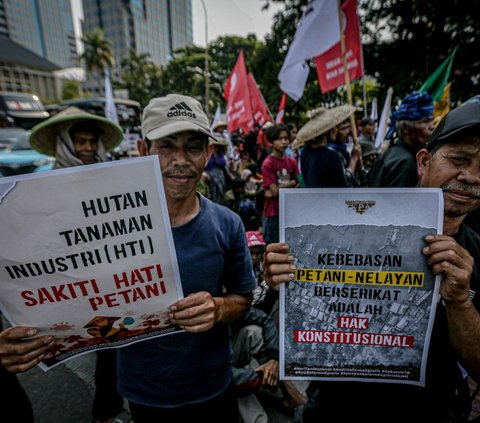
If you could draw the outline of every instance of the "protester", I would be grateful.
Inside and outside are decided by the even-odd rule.
[[[55,169],[89,164],[108,161],[107,152],[111,151],[123,140],[123,131],[119,126],[105,118],[85,112],[75,107],[70,107],[35,126],[32,130],[30,137],[30,143],[34,149],[44,154],[55,157]]]
[[[358,138],[358,142],[363,146],[368,143],[373,144],[374,142],[374,138],[376,127],[375,120],[368,116],[364,116],[360,121],[359,128],[360,132]]]
[[[300,168],[304,183],[306,188],[335,187],[347,187],[347,182],[343,158],[338,154],[336,150],[328,147],[329,142],[336,139],[338,131],[338,124],[346,119],[354,110],[350,105],[333,109],[320,108],[313,111],[309,120],[299,131],[292,148],[299,149],[304,146],[300,155]]]
[[[35,420],[31,401],[20,382],[15,374],[9,372],[2,363],[0,365],[0,381],[2,393],[0,397],[0,407],[5,415],[15,416],[15,421],[26,423],[34,423]],[[2,317],[0,314],[0,330],[3,330]]]
[[[242,316],[249,307],[255,283],[243,226],[239,217],[225,207],[218,205],[196,193],[195,188],[213,149],[208,139],[212,136],[207,118],[199,102],[188,96],[172,94],[163,97],[152,99],[143,111],[142,126],[143,140],[138,140],[139,155],[157,155],[160,165],[184,297],[170,306],[170,321],[186,331],[136,343],[117,349],[118,365],[118,390],[129,402],[131,413],[135,423],[150,423],[154,421],[188,421],[193,418],[216,423],[238,423],[239,416],[236,395],[232,377],[228,323]],[[41,356],[55,344],[52,337],[29,338],[37,333],[35,328],[17,327],[0,332],[0,359],[10,372],[26,371],[39,363]],[[168,112],[179,104],[192,112],[181,115]]]
[[[272,153],[263,161],[262,168],[263,184],[265,191],[265,197],[263,215],[263,232],[266,243],[278,242],[279,238],[279,188],[292,188],[298,186],[298,165],[295,159],[285,156],[285,150],[289,142],[289,135],[285,125],[276,125],[268,128],[267,137],[272,146]]]
[[[209,159],[204,171],[206,175],[205,181],[207,186],[209,199],[219,204],[222,204],[226,191],[231,187],[232,178],[229,172],[227,164],[226,151],[228,144],[227,140],[220,136],[218,136],[213,142],[213,152]]]
[[[305,423],[321,421],[350,422],[404,422],[408,421],[429,422],[465,422],[470,412],[470,392],[465,375],[469,374],[474,380],[480,380],[480,275],[478,265],[480,261],[480,237],[464,224],[465,216],[480,206],[480,103],[467,103],[449,112],[434,131],[426,146],[416,154],[421,187],[442,188],[444,201],[444,215],[443,234],[426,236],[423,253],[434,274],[441,275],[440,295],[442,300],[438,303],[428,352],[425,387],[403,384],[344,382],[312,382],[307,393],[310,398],[315,397],[306,408],[303,417]],[[268,245],[264,261],[266,283],[277,289],[279,284],[292,280],[294,268],[287,243]]]
[[[270,139],[269,141],[268,132],[274,125],[271,121],[266,121],[257,133],[256,148],[257,153],[256,160],[257,165],[261,168],[262,165],[267,156],[272,153],[272,145]]]
[[[246,234],[254,271],[257,286],[253,294],[252,306],[261,310],[268,315],[273,317],[278,327],[278,291],[270,288],[264,281],[262,260],[266,245],[267,245],[262,234],[258,231],[247,231]]]
[[[296,125],[292,123],[287,123],[286,126],[289,133],[290,137],[289,143],[285,151],[285,155],[289,157],[295,158],[298,162],[298,158],[296,156],[296,152],[297,151],[292,148],[292,144],[295,140],[298,132],[298,129]]]
[[[245,156],[245,160],[250,161],[256,163],[257,159],[257,138],[261,128],[261,124],[255,123],[252,129],[247,134],[243,136],[243,152]]]
[[[123,132],[120,127],[108,119],[88,113],[75,107],[70,107],[32,128],[30,143],[39,152],[55,157],[55,168],[58,169],[108,161],[107,154],[120,144],[123,138]],[[114,349],[104,349],[96,352],[96,362],[94,378],[95,388],[92,409],[93,422],[112,422],[115,416],[122,412],[124,400],[116,390],[116,354]]]
[[[234,178],[231,183],[232,188],[226,192],[222,204],[226,206],[239,215],[244,225],[247,230],[257,230],[261,225],[261,217],[257,211],[255,200],[246,194],[246,181],[241,178]]]
[[[426,92],[421,93],[413,92],[405,97],[398,109],[391,117],[391,124],[396,128],[397,138],[391,143],[386,151],[381,156],[372,172],[371,187],[415,187],[418,182],[416,154],[420,149],[425,147],[426,143],[434,128],[433,123],[433,98]]]
[[[280,393],[279,408],[283,413],[291,413],[298,406],[306,403],[306,399],[291,381],[279,381],[279,348],[278,329],[274,318],[261,309],[253,306],[243,317],[232,323],[231,331],[233,354],[233,374],[237,389],[240,414],[243,422],[267,423],[269,417],[257,396],[262,394],[273,398],[276,393]],[[255,273],[258,281],[263,280],[261,265],[264,249],[266,244],[261,234],[257,231],[246,231],[246,237]],[[264,295],[256,295],[263,290],[260,286],[255,290],[253,303],[258,305],[266,300]]]
[[[368,187],[370,183],[370,174],[379,156],[379,154],[373,143],[366,142],[362,144],[362,168],[358,175],[359,182],[361,187]]]
[[[356,187],[360,186],[359,177],[363,165],[362,162],[361,147],[359,143],[354,143],[350,118],[355,111],[355,106],[343,105],[332,109],[332,112],[339,111],[346,114],[348,116],[337,125],[337,136],[327,144],[327,147],[336,151],[341,156],[347,183],[347,187]]]

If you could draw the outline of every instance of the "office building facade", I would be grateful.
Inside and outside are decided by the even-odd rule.
[[[90,32],[97,28],[103,29],[106,39],[110,41],[112,45],[116,67],[112,73],[114,77],[119,77],[119,67],[122,59],[128,56],[129,50],[133,49],[137,54],[148,53],[152,62],[158,65],[163,65],[167,64],[174,50],[193,44],[192,21],[192,7],[191,0],[82,0],[84,20],[82,27],[83,34]],[[89,75],[86,90],[98,91],[98,83]]]
[[[72,11],[70,0],[0,0],[0,35],[24,47],[61,68],[66,68],[78,66],[78,59],[73,22]]]

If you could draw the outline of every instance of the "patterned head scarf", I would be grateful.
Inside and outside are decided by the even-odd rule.
[[[433,117],[434,108],[433,99],[428,92],[412,92],[406,96],[400,105],[397,110],[392,111],[389,128],[386,138],[391,140],[397,122],[402,120],[413,121],[420,120]]]

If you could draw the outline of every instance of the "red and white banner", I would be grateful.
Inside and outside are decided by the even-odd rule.
[[[229,134],[241,128],[244,133],[248,133],[252,127],[253,123],[253,119],[250,96],[248,86],[248,80],[243,52],[242,50],[239,55],[236,63],[227,81],[224,92],[224,96],[227,101],[227,108],[226,112],[227,124]]]
[[[281,90],[296,102],[302,97],[309,73],[309,69],[308,62],[314,57],[327,51],[340,40],[340,35],[337,2],[334,0],[311,0],[306,4],[302,18],[299,23],[292,42],[290,46],[278,77],[280,84]]]
[[[254,123],[259,123],[262,127],[268,121],[272,121],[271,115],[269,111],[263,96],[254,78],[252,73],[248,72],[248,86],[250,94],[251,106],[253,117]]]
[[[347,0],[342,6],[342,18],[346,18],[346,23],[342,24],[344,31],[345,47],[347,63],[347,67],[349,72],[350,82],[363,76],[362,46],[360,39],[359,23],[357,13],[357,4],[356,0]],[[326,93],[340,86],[345,85],[344,67],[340,41],[331,48],[331,49],[315,58],[317,73],[322,93]]]
[[[282,96],[278,111],[275,121],[276,124],[282,124],[284,120],[284,116],[286,103],[286,97],[287,97],[285,93],[283,93]]]

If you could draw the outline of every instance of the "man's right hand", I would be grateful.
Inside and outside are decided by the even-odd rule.
[[[37,334],[37,329],[28,327],[12,327],[0,332],[0,360],[9,372],[14,373],[19,373],[27,371],[37,365],[41,360],[46,352],[54,345],[55,341],[53,336],[43,336],[36,338],[31,338]]]
[[[294,258],[289,253],[289,245],[285,243],[273,243],[268,245],[267,245],[263,261],[265,282],[273,289],[278,290],[280,284],[293,280],[295,276],[294,272],[296,267],[293,263]]]

